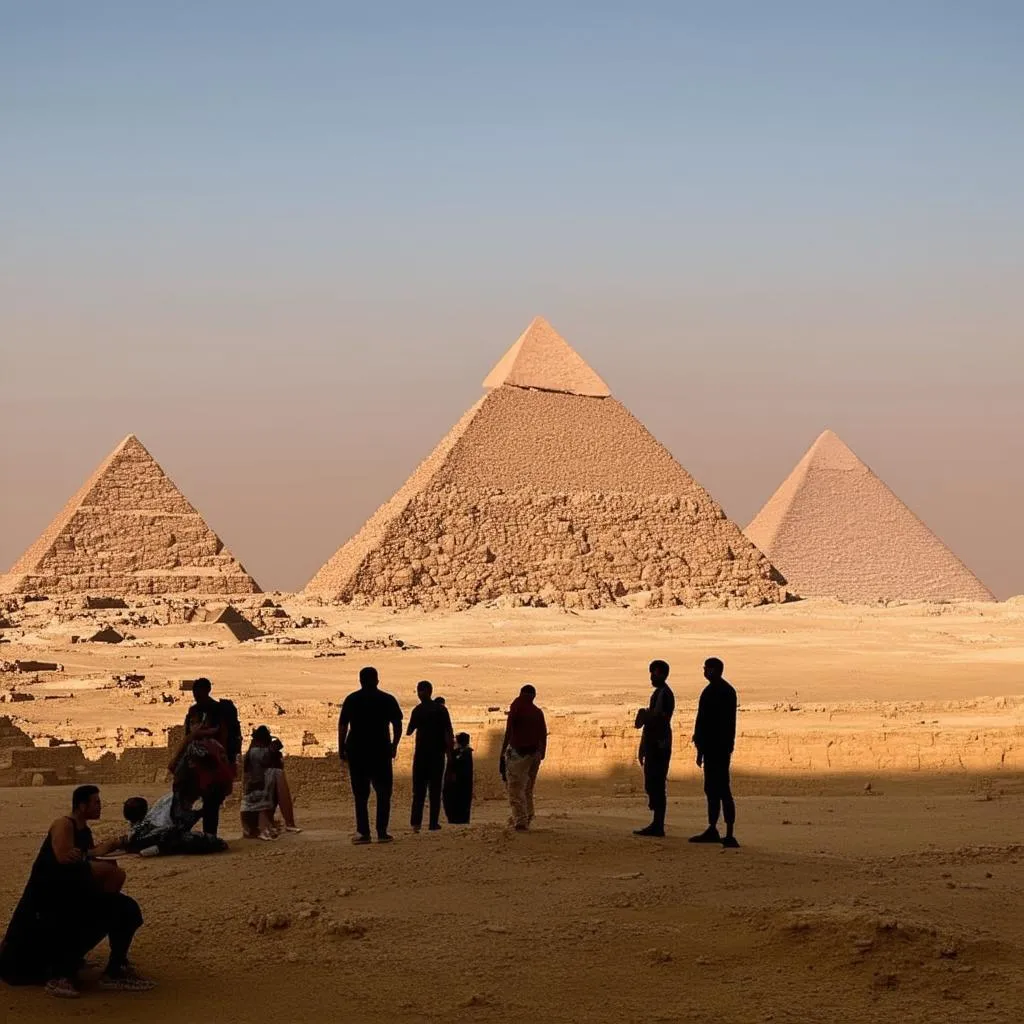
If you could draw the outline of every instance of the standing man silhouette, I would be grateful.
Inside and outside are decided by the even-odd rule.
[[[357,845],[371,843],[368,806],[371,786],[376,796],[376,829],[378,842],[387,843],[393,841],[388,831],[393,783],[393,761],[396,756],[402,733],[402,713],[396,698],[380,689],[378,671],[372,667],[364,667],[359,674],[360,689],[349,694],[343,702],[339,718],[338,735],[340,761],[348,765],[355,806],[357,835],[352,840]]]
[[[667,684],[670,668],[667,662],[655,659],[649,666],[650,679],[653,689],[648,708],[638,710],[634,726],[642,729],[638,758],[644,772],[644,784],[653,818],[649,826],[634,831],[635,835],[646,837],[663,837],[667,804],[667,780],[672,750],[671,718],[675,707],[674,694]]]
[[[708,658],[704,665],[704,675],[708,682],[700,697],[693,738],[697,750],[696,763],[704,771],[704,789],[707,799],[709,827],[703,832],[690,838],[690,843],[721,843],[725,847],[738,848],[739,844],[734,835],[735,807],[730,784],[730,763],[735,741],[737,710],[737,695],[735,689],[723,678],[724,666],[719,658]],[[726,826],[726,836],[722,840],[717,827],[720,811],[723,815]]]
[[[417,683],[417,693],[420,703],[412,709],[406,734],[416,736],[412,768],[412,794],[411,826],[414,832],[419,832],[422,825],[424,804],[429,790],[429,831],[440,830],[441,797],[447,757],[454,745],[453,729],[448,711],[441,698],[432,699],[432,684],[426,680]]]

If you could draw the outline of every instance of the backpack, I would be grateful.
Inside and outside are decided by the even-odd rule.
[[[223,734],[225,738],[225,751],[229,760],[233,765],[241,753],[243,743],[241,727],[237,707],[230,699],[220,699],[218,703],[223,712]]]

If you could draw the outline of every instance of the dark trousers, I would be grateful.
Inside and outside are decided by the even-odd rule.
[[[664,827],[667,804],[667,779],[671,757],[671,752],[656,751],[651,753],[645,753],[644,768],[644,785],[648,800],[649,807],[652,812],[654,825],[660,828]]]
[[[128,952],[135,933],[143,922],[141,911],[135,900],[121,893],[108,893],[99,896],[91,913],[64,936],[57,935],[59,946],[53,961],[53,977],[72,977],[77,971],[85,955],[105,938],[108,938],[110,952],[107,970],[113,972],[123,969],[128,962]]]
[[[441,753],[432,753],[424,754],[418,753],[414,755],[412,770],[412,797],[411,824],[413,828],[419,828],[422,824],[424,804],[429,790],[429,822],[431,829],[439,826],[441,794],[445,768],[445,755]]]
[[[707,799],[709,825],[716,826],[721,812],[728,827],[735,823],[735,804],[731,793],[730,776],[731,753],[704,755],[704,789]]]
[[[387,756],[372,758],[349,757],[349,770],[355,806],[356,822],[356,830],[362,836],[366,837],[370,836],[369,813],[369,800],[371,787],[376,796],[376,829],[378,837],[386,835],[388,830],[393,783],[393,768],[389,750]]]
[[[221,790],[212,790],[203,794],[202,801],[202,812],[203,832],[212,836],[216,836],[219,828],[220,810],[227,795]]]

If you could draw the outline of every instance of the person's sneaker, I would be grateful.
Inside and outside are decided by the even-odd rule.
[[[649,837],[664,838],[665,836],[664,828],[659,828],[652,824],[644,828],[632,831],[634,835],[644,837]]]
[[[528,832],[530,827],[526,824],[516,824],[513,829],[517,832]]]
[[[429,831],[441,831],[441,824],[433,824],[429,826]]]
[[[378,835],[377,842],[380,843],[390,843],[394,841],[393,837],[389,834]]]
[[[710,827],[704,832],[690,837],[689,842],[694,843],[721,843],[721,837],[716,827]]]
[[[101,990],[108,991],[143,992],[152,990],[156,987],[156,983],[139,975],[131,967],[127,967],[115,974],[104,973],[98,981],[98,986]]]
[[[369,835],[356,834],[351,841],[354,845],[366,845],[371,843],[371,839]]]
[[[740,846],[737,839],[733,836],[726,836],[722,841],[722,846],[726,848],[739,848]]]
[[[415,834],[419,834],[421,830],[421,826],[416,825],[412,826],[411,825],[412,832]]]
[[[300,834],[304,831],[302,828],[294,825],[286,825],[283,832],[290,834]]]
[[[80,998],[81,993],[74,983],[70,978],[55,978],[47,982],[44,989],[47,994],[56,998],[69,999],[75,999]]]
[[[158,845],[154,845],[144,849],[139,852],[139,856],[147,858],[158,856],[160,852]]]

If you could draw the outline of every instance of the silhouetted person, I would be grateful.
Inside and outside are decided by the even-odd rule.
[[[377,669],[365,666],[359,673],[360,689],[348,695],[343,703],[339,718],[339,758],[348,765],[355,806],[357,835],[352,842],[363,844],[371,842],[368,806],[371,786],[376,796],[376,831],[379,842],[392,842],[392,837],[388,833],[393,782],[393,761],[396,756],[402,733],[402,713],[397,701],[392,695],[380,690]]]
[[[414,832],[419,832],[422,825],[424,804],[429,790],[429,829],[435,831],[440,829],[441,796],[447,756],[454,744],[453,730],[449,714],[443,701],[432,699],[432,684],[424,679],[417,684],[418,703],[410,713],[407,734],[416,736],[412,768],[412,796],[411,825]]]
[[[663,837],[667,804],[667,781],[672,751],[671,719],[675,705],[674,694],[667,684],[670,668],[667,662],[655,659],[649,666],[650,679],[653,689],[648,708],[638,710],[634,726],[642,729],[638,758],[643,769],[645,790],[653,821],[647,827],[633,831],[635,835],[649,837]]]
[[[499,769],[506,782],[512,814],[512,823],[517,831],[527,831],[535,816],[533,795],[539,768],[546,755],[547,731],[543,712],[535,705],[536,688],[526,683],[510,707],[499,760]]]
[[[737,709],[737,691],[723,678],[724,664],[719,658],[708,658],[704,665],[704,675],[708,682],[701,694],[694,730],[693,741],[697,749],[696,762],[704,771],[704,788],[707,799],[709,828],[704,832],[690,838],[690,842],[703,843],[721,842],[723,846],[734,848],[740,846],[734,836],[735,808],[730,785],[730,763],[735,741]],[[720,811],[723,815],[727,830],[724,840],[720,837],[717,827]]]
[[[137,903],[120,891],[125,874],[114,862],[97,859],[127,844],[127,835],[96,846],[88,823],[100,818],[102,806],[97,786],[80,786],[73,792],[71,814],[56,820],[47,833],[32,868],[30,877],[0,947],[0,977],[10,984],[45,984],[49,994],[62,998],[79,997],[77,976],[86,954],[107,937],[110,949],[108,962],[99,984],[103,989],[141,991],[152,989],[153,983],[139,977],[130,966],[127,953],[143,918]]]
[[[196,744],[190,755],[193,759],[207,752],[201,748],[203,739],[210,739],[219,744],[228,763],[232,768],[232,780],[237,773],[237,761],[241,751],[242,739],[237,709],[231,700],[218,700],[211,697],[212,685],[209,679],[202,677],[193,682],[192,692],[195,702],[186,714],[185,723],[185,734],[195,738]],[[221,806],[231,790],[231,784],[209,786],[203,793],[203,832],[210,835],[216,835],[218,831]],[[211,754],[218,758],[221,753],[210,750]]]
[[[473,797],[473,751],[470,745],[469,733],[461,732],[455,736],[455,746],[449,757],[448,770],[445,781],[443,798],[446,817],[450,824],[469,824]]]

